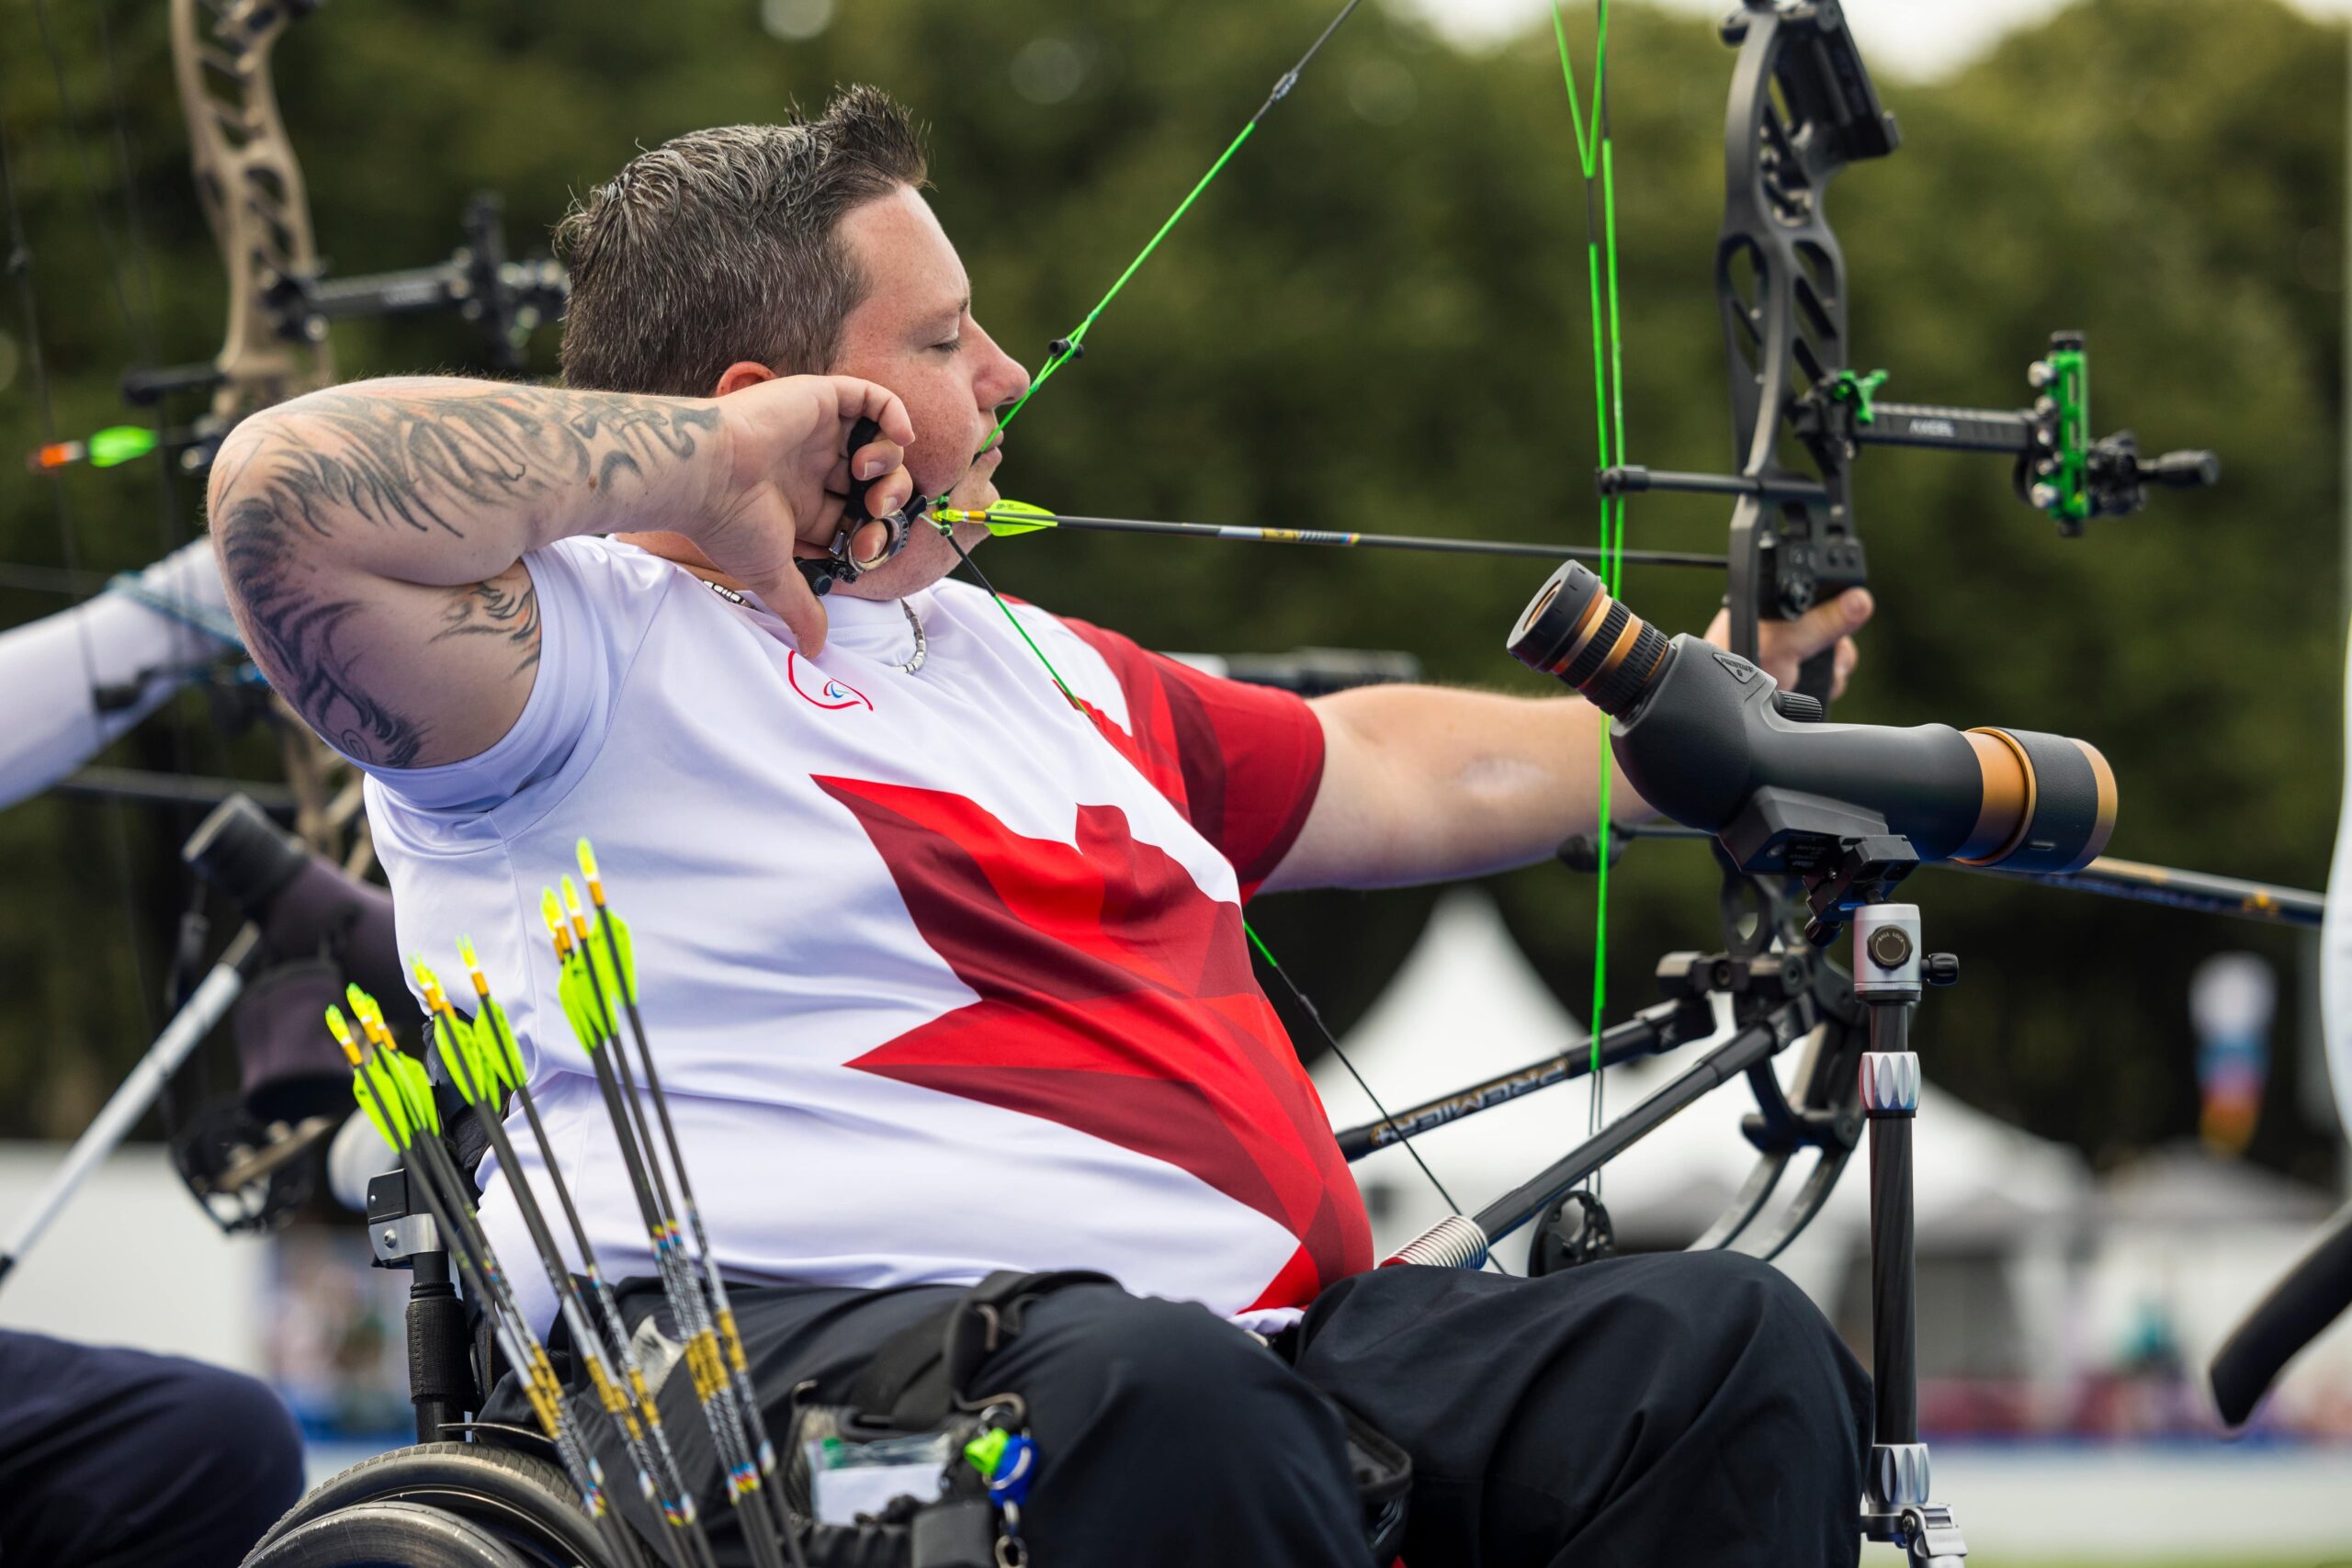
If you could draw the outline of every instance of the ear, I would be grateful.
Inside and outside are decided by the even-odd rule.
[[[757,362],[739,361],[729,366],[721,375],[716,384],[713,396],[722,397],[753,385],[775,378],[775,372]]]

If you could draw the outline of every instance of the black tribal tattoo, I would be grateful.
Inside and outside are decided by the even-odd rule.
[[[583,489],[611,495],[619,480],[646,486],[657,472],[691,458],[719,429],[717,411],[677,400],[515,387],[484,394],[338,391],[316,395],[301,403],[296,439],[268,443],[215,486],[226,507],[212,522],[228,586],[264,671],[320,734],[348,755],[377,765],[412,766],[425,748],[427,724],[371,690],[352,630],[370,609],[322,565],[313,545],[352,526],[394,528],[464,540],[481,514],[526,512]],[[426,639],[503,637],[515,651],[514,675],[528,671],[539,659],[539,606],[526,571],[452,590],[440,627]]]
[[[512,672],[517,676],[536,666],[539,659],[539,618],[536,589],[524,570],[454,591],[445,610],[442,627],[428,640],[436,643],[461,637],[496,637],[503,638],[519,651]],[[519,582],[506,581],[509,577],[520,579]]]

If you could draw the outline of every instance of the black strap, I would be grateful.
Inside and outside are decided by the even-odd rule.
[[[850,1393],[849,1403],[863,1419],[913,1432],[936,1427],[970,1394],[969,1381],[983,1360],[1019,1335],[1028,1305],[1039,1297],[1075,1284],[1116,1283],[1109,1275],[1085,1270],[1031,1272],[1001,1270],[891,1337],[867,1363]]]

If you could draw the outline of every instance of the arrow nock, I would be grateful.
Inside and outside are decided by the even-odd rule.
[[[469,937],[462,936],[458,941],[458,951],[460,962],[466,968],[477,996],[487,999],[490,991],[489,983],[481,964],[477,951]]]
[[[564,910],[576,941],[584,945],[588,940],[590,929],[579,895],[577,886],[570,874],[560,877]]]
[[[332,1034],[352,1066],[356,1067],[361,1065],[362,1054],[341,1008],[331,1005],[325,1010],[325,1021]]]
[[[553,889],[543,887],[541,908],[543,918],[551,934],[555,950],[560,961],[568,960],[571,950],[571,940],[564,921],[563,910]]]

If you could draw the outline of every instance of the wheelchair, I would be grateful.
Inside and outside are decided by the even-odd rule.
[[[318,1485],[272,1528],[244,1561],[244,1568],[618,1568],[560,1469],[545,1461],[484,1441],[432,1441],[368,1459]]]
[[[463,1304],[451,1280],[449,1260],[420,1204],[412,1212],[404,1170],[373,1178],[367,1192],[370,1243],[377,1265],[413,1272],[408,1318],[411,1393],[419,1442],[364,1461],[318,1484],[268,1530],[244,1560],[243,1568],[622,1568],[560,1466],[542,1456],[548,1446],[537,1433],[463,1420],[485,1383],[471,1360]],[[452,1431],[466,1433],[470,1440],[448,1440]]]

